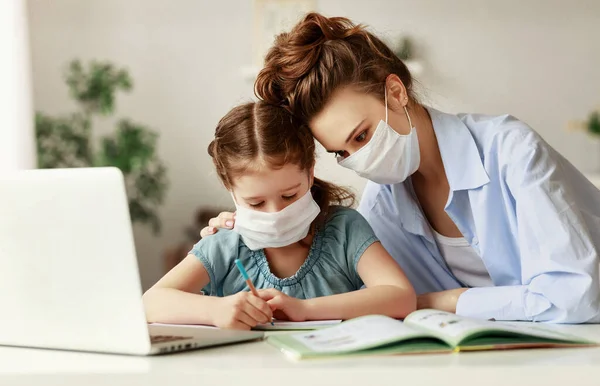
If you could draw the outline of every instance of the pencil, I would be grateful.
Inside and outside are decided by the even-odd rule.
[[[246,271],[243,265],[239,259],[235,259],[235,263],[242,276],[245,280],[246,283],[250,289],[250,290],[254,296],[259,297],[259,295],[249,276]],[[271,325],[274,326],[274,323],[272,319],[271,321]]]

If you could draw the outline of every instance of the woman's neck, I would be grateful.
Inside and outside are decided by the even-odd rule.
[[[303,240],[284,247],[276,248],[265,248],[264,252],[268,262],[270,271],[277,277],[282,278],[292,277],[300,268],[304,263],[308,257],[313,239],[313,235],[309,234]]]
[[[446,175],[432,121],[426,109],[421,104],[413,104],[410,109],[409,113],[417,131],[420,154],[420,165],[413,178],[428,183],[426,184],[447,183]]]

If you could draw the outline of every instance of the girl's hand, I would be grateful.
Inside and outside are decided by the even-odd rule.
[[[203,228],[200,233],[201,238],[215,234],[218,230],[218,228],[229,229],[233,229],[235,222],[235,213],[227,212],[222,212],[215,218],[211,218],[207,227]]]
[[[262,299],[255,296],[248,292],[239,292],[239,293],[219,299],[218,306],[214,309],[214,313],[212,319],[214,325],[218,327],[228,329],[249,330],[259,324],[270,322],[273,316],[271,309],[267,303]]]
[[[257,291],[262,300],[266,301],[273,311],[273,314],[276,319],[294,321],[296,322],[307,321],[307,313],[306,304],[303,300],[291,297],[275,289],[265,289]]]

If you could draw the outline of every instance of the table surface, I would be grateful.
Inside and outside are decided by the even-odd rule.
[[[410,385],[512,385],[566,385],[570,381],[578,385],[600,385],[600,348],[537,349],[425,355],[323,359],[297,362],[288,359],[276,349],[264,341],[258,341],[154,357],[139,357],[7,347],[0,347],[0,385],[73,385],[120,384],[148,386],[170,384],[176,378],[180,384],[260,385],[277,384],[310,386],[324,384],[364,385],[410,383]],[[559,325],[556,329],[600,341],[600,325]]]
[[[0,385],[32,385],[89,386],[110,384],[145,385],[171,385],[175,379],[180,384],[266,386],[271,384],[287,386],[343,385],[406,384],[411,386],[426,385],[462,385],[509,386],[521,385],[600,386],[600,348],[544,349],[493,351],[472,353],[324,359],[298,362],[291,361],[265,341],[260,341],[205,349],[154,357],[140,357],[6,347],[0,347]],[[600,342],[600,325],[559,325],[554,328]],[[600,187],[600,175],[586,175],[595,184]]]

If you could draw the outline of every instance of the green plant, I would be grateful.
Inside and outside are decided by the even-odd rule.
[[[595,111],[590,114],[590,115],[587,122],[586,121],[586,125],[588,132],[594,135],[600,136],[600,111]]]
[[[124,173],[132,221],[150,225],[155,233],[160,232],[161,224],[157,211],[164,199],[168,184],[166,176],[166,168],[156,152],[158,135],[146,126],[127,119],[119,119],[112,134],[100,138],[98,146],[93,146],[92,125],[94,118],[112,116],[115,110],[115,98],[118,91],[129,92],[134,85],[127,70],[116,68],[112,63],[92,61],[85,69],[79,60],[73,60],[65,73],[65,81],[73,98],[77,104],[79,110],[67,115],[54,117],[37,111],[35,120],[38,160],[38,168],[58,168],[112,166],[119,168]]]
[[[404,61],[412,59],[414,55],[414,47],[412,39],[409,37],[402,37],[399,41],[394,50],[394,52],[398,58]]]

